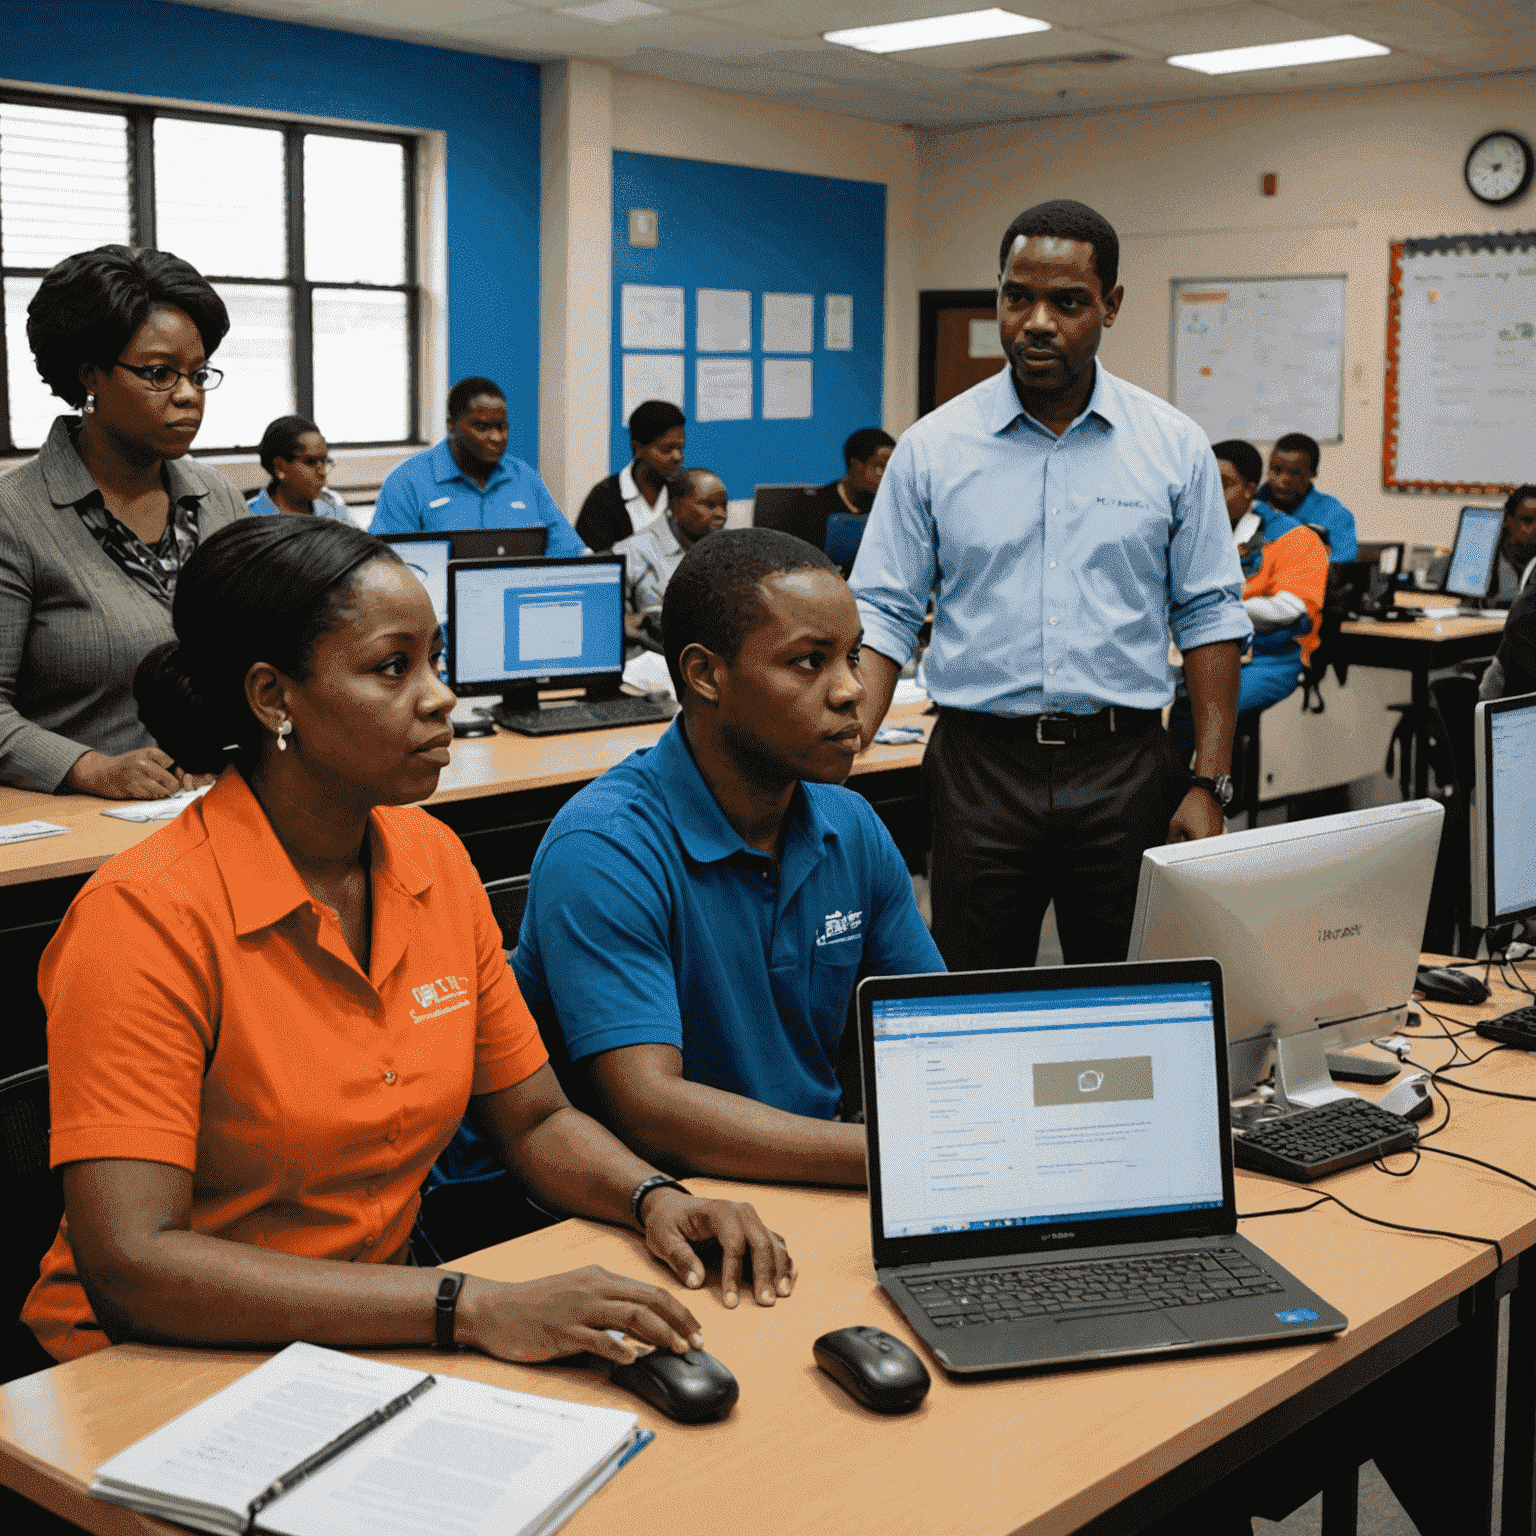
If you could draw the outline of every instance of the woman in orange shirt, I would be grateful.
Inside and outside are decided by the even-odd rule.
[[[720,1241],[723,1300],[733,1306],[746,1256],[759,1303],[790,1293],[795,1271],[782,1243],[747,1205],[694,1198],[566,1103],[509,970],[482,886],[458,838],[420,808],[449,758],[451,695],[436,675],[442,640],[429,598],[388,545],[338,520],[244,519],[206,540],[182,572],[174,605],[175,642],[149,655],[134,684],[144,722],[163,747],[192,772],[224,771],[216,784],[174,822],[100,869],[75,900],[39,971],[49,1022],[53,1165],[62,1167],[68,1212],[22,1315],[51,1355],[65,1360],[122,1339],[202,1345],[274,1345],[297,1339],[348,1347],[439,1343],[529,1362],[586,1350],[616,1361],[634,1358],[609,1328],[677,1352],[699,1345],[699,1322],[669,1291],[594,1268],[514,1285],[412,1268],[407,1247],[421,1182],[471,1102],[485,1135],[536,1200],[578,1214],[641,1227],[650,1250],[693,1287],[705,1277],[691,1242]]]

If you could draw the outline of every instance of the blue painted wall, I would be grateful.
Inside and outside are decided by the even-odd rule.
[[[734,499],[750,498],[755,483],[823,483],[843,474],[842,444],[851,431],[882,422],[882,396],[886,187],[880,184],[731,166],[618,151],[613,154],[614,254],[611,468],[616,471],[631,459],[628,433],[622,420],[621,284],[628,283],[682,287],[686,292],[685,403],[688,463],[714,468]],[[696,290],[701,287],[752,291],[753,421],[697,422],[695,391]],[[763,421],[762,412],[762,293],[814,294],[813,415],[810,419]],[[824,347],[825,294],[853,295],[853,350],[828,352]],[[628,244],[628,209],[636,207],[658,210],[660,240],[656,248],[634,248]]]
[[[538,328],[540,177],[539,71],[536,65],[148,0],[0,0],[0,75],[14,81],[112,91],[446,132],[450,380],[472,374],[492,377],[506,390],[513,428],[512,451],[536,463],[538,435]],[[435,417],[423,424],[429,438],[442,434]]]

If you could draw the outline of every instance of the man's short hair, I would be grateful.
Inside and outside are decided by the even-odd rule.
[[[1302,432],[1291,432],[1280,437],[1274,444],[1272,452],[1303,452],[1307,455],[1310,466],[1310,472],[1315,478],[1320,464],[1320,447],[1316,440]]]
[[[1107,295],[1116,285],[1118,274],[1119,242],[1116,231],[1101,215],[1086,205],[1072,200],[1056,199],[1033,206],[1017,216],[1005,232],[1000,246],[999,271],[1005,272],[1013,245],[1020,236],[1047,236],[1089,243],[1094,253],[1094,269],[1100,280],[1102,293]]]
[[[720,479],[711,469],[703,466],[685,466],[665,482],[670,504],[674,504],[678,501],[692,495],[700,477],[706,475]]]
[[[1245,440],[1231,439],[1213,445],[1213,452],[1217,460],[1230,463],[1247,484],[1258,485],[1263,477],[1263,460],[1258,450]]]
[[[856,431],[848,437],[843,447],[843,454],[846,465],[851,466],[854,461],[865,463],[882,447],[895,448],[895,439],[881,428],[871,427]]]
[[[1504,504],[1504,514],[1506,518],[1511,517],[1526,500],[1536,500],[1536,485],[1530,484],[1524,484],[1515,488]]]
[[[486,396],[505,401],[504,391],[493,381],[485,377],[471,376],[458,381],[450,390],[447,405],[447,415],[450,420],[456,420],[476,398]]]
[[[734,665],[746,636],[759,622],[762,606],[759,584],[769,577],[803,569],[823,570],[839,575],[838,568],[820,549],[788,533],[764,528],[720,531],[690,547],[666,586],[661,621],[665,659],[680,704],[687,694],[679,658],[686,647],[697,642]]]
[[[672,429],[686,425],[686,416],[676,405],[667,401],[646,401],[635,408],[628,419],[628,428],[631,441],[647,446]]]

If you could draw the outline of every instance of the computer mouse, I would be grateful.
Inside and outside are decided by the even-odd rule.
[[[1433,1107],[1429,1073],[1420,1072],[1406,1079],[1390,1091],[1380,1102],[1382,1108],[1410,1120],[1422,1118],[1430,1113]]]
[[[1481,981],[1464,970],[1441,967],[1419,967],[1415,985],[1429,1000],[1457,1004],[1475,1005],[1486,1001],[1490,994],[1489,988]]]
[[[454,735],[457,739],[493,736],[495,729],[494,723],[487,717],[479,717],[452,719],[451,723]]]
[[[725,1417],[739,1397],[739,1385],[733,1374],[722,1363],[704,1351],[692,1349],[681,1355],[657,1348],[629,1364],[613,1366],[609,1376],[613,1384],[631,1392],[677,1422],[702,1423]]]
[[[815,1340],[812,1352],[818,1366],[863,1406],[880,1413],[892,1414],[912,1410],[925,1398],[930,1386],[930,1376],[924,1364],[906,1344],[877,1328],[859,1325],[832,1331]]]

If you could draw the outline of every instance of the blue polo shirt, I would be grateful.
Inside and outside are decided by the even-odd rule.
[[[557,1021],[572,1060],[647,1042],[679,1047],[685,1078],[805,1116],[832,1119],[841,1094],[833,1066],[857,981],[866,975],[940,972],[944,965],[917,911],[907,870],[889,834],[865,798],[842,787],[801,783],[793,799],[780,867],[744,843],[718,805],[693,760],[679,717],[654,749],[633,754],[577,795],[556,815],[534,859],[529,902],[512,965],[524,997],[544,1025]]]
[[[1358,544],[1356,522],[1353,513],[1337,499],[1318,490],[1314,485],[1300,504],[1285,515],[1304,525],[1315,524],[1327,529],[1329,537],[1329,563],[1351,562],[1358,559]],[[1259,498],[1269,505],[1261,491]]]
[[[449,531],[460,529],[545,526],[548,530],[545,554],[550,557],[586,554],[586,547],[562,514],[535,469],[513,455],[505,455],[488,478],[483,489],[460,469],[446,441],[401,463],[386,478],[379,493],[370,529],[374,534]]]

